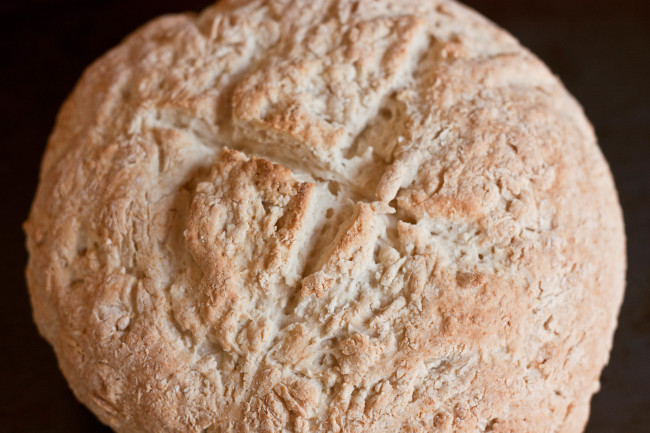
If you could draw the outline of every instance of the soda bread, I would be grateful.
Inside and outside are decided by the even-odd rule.
[[[56,351],[60,366],[76,396],[107,424],[120,433],[369,432],[581,432],[588,417],[589,402],[608,357],[624,287],[625,253],[622,217],[612,177],[581,108],[542,63],[497,26],[455,2],[429,0],[222,1],[199,14],[164,16],[144,26],[88,68],[61,110],[43,160],[40,183],[26,229],[30,256],[27,275],[36,324]]]

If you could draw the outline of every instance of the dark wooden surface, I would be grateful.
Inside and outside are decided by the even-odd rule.
[[[40,159],[58,108],[86,66],[139,25],[161,13],[202,9],[210,0],[124,0],[114,1],[86,0],[21,0],[0,2],[0,170],[2,190],[0,267],[4,286],[0,303],[0,432],[92,433],[109,431],[75,400],[58,370],[52,350],[38,335],[32,321],[23,273],[27,258],[21,224],[26,217],[36,186]],[[602,391],[594,397],[587,433],[646,433],[650,431],[646,418],[650,412],[650,97],[650,10],[645,1],[509,0],[470,0],[469,4],[511,32],[550,66],[582,104],[595,126],[603,150],[614,172],[625,214],[629,259],[628,286],[610,364],[602,374]]]

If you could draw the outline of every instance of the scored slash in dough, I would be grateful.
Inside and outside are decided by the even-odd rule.
[[[36,324],[56,351],[60,366],[77,398],[119,433],[360,432],[581,432],[588,417],[589,402],[608,357],[624,286],[625,254],[622,217],[612,177],[581,108],[543,64],[512,37],[471,10],[449,0],[221,1],[197,15],[167,15],[146,25],[88,68],[61,110],[44,157],[39,187],[26,228],[30,256],[27,275]]]

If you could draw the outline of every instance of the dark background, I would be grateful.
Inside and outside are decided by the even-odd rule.
[[[162,13],[202,9],[211,0],[122,0],[118,1],[30,0],[14,1],[0,0],[0,186],[2,207],[0,211],[0,262],[3,287],[0,299],[0,432],[94,433],[110,431],[74,399],[56,365],[52,350],[38,334],[32,320],[23,271],[27,258],[21,224],[26,219],[37,181],[40,159],[58,109],[84,68],[142,23]],[[648,433],[650,426],[646,421],[650,408],[650,155],[650,1],[509,0],[472,0],[466,2],[515,35],[550,66],[582,104],[593,124],[615,177],[625,215],[629,257],[628,286],[610,363],[602,375],[602,391],[594,397],[587,433]]]

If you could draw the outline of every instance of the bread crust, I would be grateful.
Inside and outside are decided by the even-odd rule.
[[[582,432],[601,370],[607,362],[623,292],[626,257],[623,221],[612,177],[581,108],[542,63],[505,32],[467,8],[449,0],[222,1],[197,15],[169,15],[150,22],[88,68],[60,112],[43,160],[39,188],[25,229],[30,257],[26,272],[36,324],[57,353],[60,366],[77,398],[119,433],[170,432],[225,433],[254,432]]]

